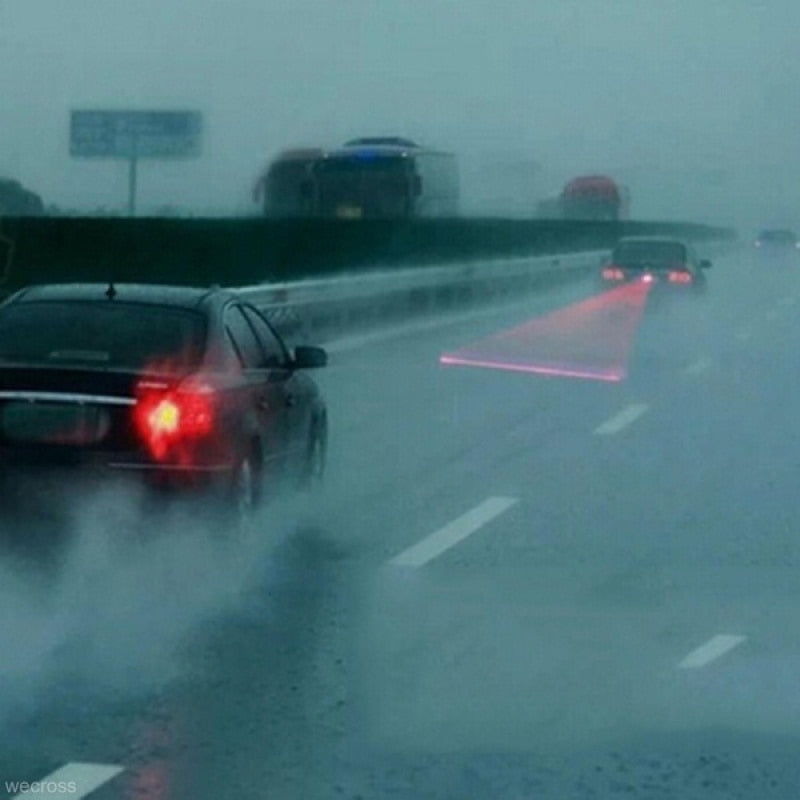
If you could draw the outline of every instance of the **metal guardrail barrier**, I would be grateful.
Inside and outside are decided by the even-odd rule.
[[[471,262],[453,266],[370,272],[334,278],[244,287],[237,290],[240,295],[261,309],[280,332],[288,339],[296,341],[324,340],[339,333],[387,323],[406,317],[488,302],[581,278],[597,268],[607,249],[570,254]]]

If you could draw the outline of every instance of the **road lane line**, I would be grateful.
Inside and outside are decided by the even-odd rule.
[[[63,794],[74,800],[80,800],[93,792],[123,771],[123,767],[111,765],[72,762],[66,764],[45,777],[36,781],[28,782],[25,790],[14,796],[13,800],[19,800],[23,798],[40,798],[47,795]]]
[[[718,634],[699,647],[688,654],[677,666],[682,669],[697,669],[705,666],[717,659],[745,641],[746,637],[738,635]]]
[[[645,413],[649,408],[649,404],[643,403],[629,405],[617,414],[596,428],[594,432],[597,435],[612,435],[620,431],[635,421]]]
[[[767,311],[764,318],[768,321],[774,321],[778,316],[778,311],[774,309],[770,309],[772,310]]]
[[[788,296],[778,299],[778,305],[782,307],[787,307],[794,306],[797,302],[797,298],[793,296]]]
[[[752,338],[752,333],[749,329],[745,329],[736,333],[735,336],[738,340],[742,341],[746,341]]]
[[[517,503],[518,498],[502,497],[490,497],[485,501],[393,558],[389,564],[401,566],[420,567],[432,560],[470,535]]]
[[[699,374],[707,370],[712,365],[712,359],[708,357],[701,357],[685,368],[684,373],[688,375],[692,375]]]

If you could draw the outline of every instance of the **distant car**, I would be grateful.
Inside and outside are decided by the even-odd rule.
[[[227,290],[143,285],[65,284],[25,288],[0,305],[0,475],[18,489],[20,483],[36,491],[37,480],[56,477],[60,485],[79,485],[85,476],[94,482],[121,476],[150,488],[182,495],[193,490],[222,501],[222,507],[243,515],[256,504],[269,484],[290,476],[307,485],[322,477],[327,441],[326,407],[319,390],[303,369],[326,364],[324,349],[298,346],[292,354],[259,311]]]
[[[760,231],[754,242],[754,247],[771,251],[791,249],[800,250],[800,241],[797,236],[792,230],[786,229],[767,229]]]
[[[621,239],[613,249],[610,260],[602,266],[599,278],[603,287],[624,282],[640,281],[667,288],[702,290],[706,285],[705,270],[712,266],[709,260],[699,258],[690,244],[678,239],[663,237],[632,236]]]

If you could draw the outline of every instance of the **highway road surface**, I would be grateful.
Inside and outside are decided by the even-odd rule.
[[[333,800],[649,798],[770,800],[800,798],[800,381],[800,263],[762,263],[743,249],[716,258],[704,298],[644,297],[625,352],[612,332],[592,334],[595,346],[614,341],[612,357],[624,360],[622,380],[598,380],[440,363],[441,356],[481,342],[486,351],[500,334],[570,308],[578,318],[597,291],[593,281],[482,310],[332,343],[330,367],[318,375],[329,404],[331,447],[327,483],[316,496],[287,497],[264,511],[250,539],[211,535],[192,517],[167,521],[146,537],[128,535],[137,525],[126,498],[105,494],[86,500],[73,520],[75,539],[58,571],[7,561],[0,573],[0,726],[0,787],[6,796],[157,800]],[[517,355],[537,361],[523,338]]]

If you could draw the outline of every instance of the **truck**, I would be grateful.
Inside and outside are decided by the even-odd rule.
[[[565,185],[560,196],[560,205],[563,219],[594,220],[618,220],[627,219],[629,214],[630,198],[627,188],[618,184],[610,177],[603,175],[587,175],[574,178]]]
[[[259,177],[254,188],[253,199],[266,217],[367,218],[396,219],[424,217],[454,217],[459,211],[459,175],[455,154],[421,146],[403,136],[359,137],[332,149],[317,147],[297,148],[283,151],[273,159]]]
[[[395,219],[429,217],[455,217],[459,210],[459,175],[455,154],[421,146],[403,137],[363,137],[348,142],[342,147],[328,152],[313,167],[316,213],[322,218],[372,218]]]
[[[538,216],[542,218],[555,219],[613,221],[628,219],[630,212],[630,193],[627,187],[604,175],[585,175],[571,179],[557,196],[548,198],[540,202],[538,208]]]

